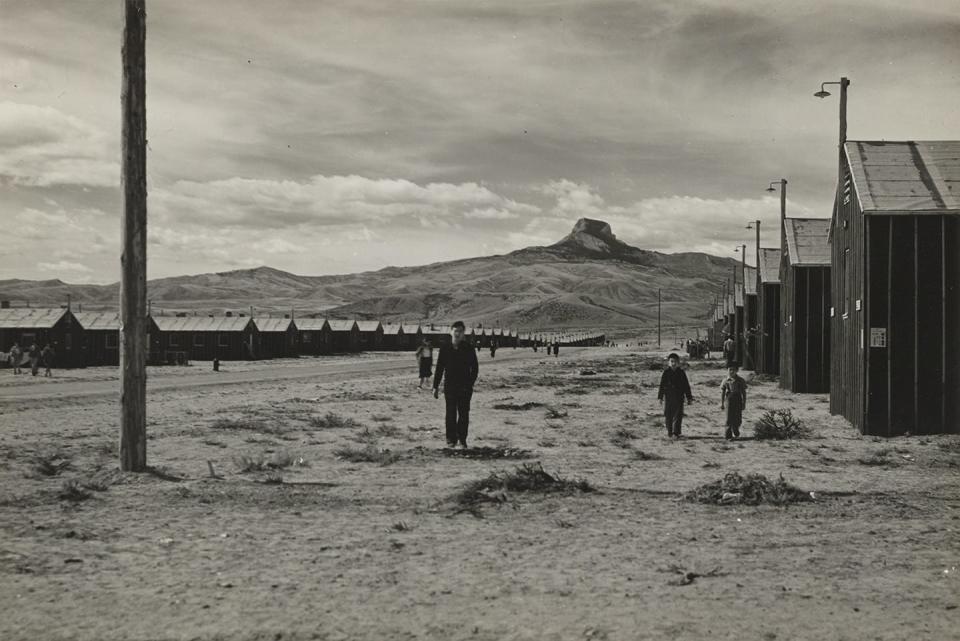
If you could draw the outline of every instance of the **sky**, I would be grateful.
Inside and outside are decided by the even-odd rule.
[[[849,76],[849,139],[960,139],[960,0],[737,1],[331,0],[147,0],[148,234],[149,278],[268,266],[306,275],[345,273],[492,254],[558,241],[583,216],[607,220],[621,241],[666,252],[699,251],[735,257],[734,247],[754,239],[746,224],[759,218],[765,246],[778,243],[779,196],[764,191],[771,180],[788,179],[788,216],[829,217],[836,180],[838,97],[813,98],[821,83]],[[0,0],[0,221],[5,242],[0,257],[0,278],[58,279],[74,283],[105,283],[119,280],[121,217],[119,178],[121,0]]]

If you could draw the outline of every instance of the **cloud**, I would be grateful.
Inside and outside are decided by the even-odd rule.
[[[55,185],[80,185],[100,187],[113,187],[119,184],[119,165],[111,159],[106,137],[92,126],[73,116],[65,114],[53,108],[5,101],[0,103],[0,178],[15,185],[38,187],[49,187]]]
[[[477,183],[430,183],[421,185],[406,179],[373,179],[355,175],[343,176],[316,175],[305,181],[234,178],[206,182],[178,181],[168,189],[162,190],[154,197],[164,221],[204,221],[208,223],[262,229],[277,229],[298,226],[322,227],[382,223],[402,218],[432,222],[458,217],[470,219],[504,219],[537,212],[537,207],[507,198]]]
[[[48,272],[52,272],[58,274],[66,274],[69,280],[70,274],[88,274],[93,271],[91,268],[79,263],[62,260],[56,263],[41,262],[37,264],[38,269]]]

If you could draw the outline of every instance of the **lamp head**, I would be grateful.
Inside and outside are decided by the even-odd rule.
[[[819,90],[821,91],[815,92],[814,96],[822,99],[827,97],[831,95],[831,93],[823,89]]]
[[[768,187],[765,191],[769,192],[773,192],[777,190],[771,185],[772,186],[768,186]]]

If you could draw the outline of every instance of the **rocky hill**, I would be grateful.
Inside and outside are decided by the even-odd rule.
[[[526,248],[506,254],[409,267],[390,267],[371,272],[331,276],[299,276],[268,267],[152,280],[148,286],[154,309],[218,312],[244,309],[251,305],[274,312],[295,310],[298,316],[322,312],[333,317],[377,318],[383,320],[450,320],[458,317],[466,322],[542,328],[573,327],[606,328],[648,326],[656,322],[657,289],[662,289],[664,325],[702,325],[707,304],[731,272],[733,260],[700,253],[665,254],[636,248],[617,239],[607,222],[585,219],[578,220],[570,234],[551,246]],[[74,302],[93,308],[116,306],[118,286],[69,285],[59,281],[0,280],[0,298],[40,305],[64,303],[68,293]]]

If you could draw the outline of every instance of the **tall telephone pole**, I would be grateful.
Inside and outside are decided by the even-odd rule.
[[[123,0],[122,72],[121,85],[121,134],[122,154],[121,187],[123,208],[120,306],[121,334],[120,346],[121,394],[121,428],[119,452],[121,470],[138,472],[146,470],[146,359],[148,347],[146,337],[146,244],[147,228],[146,128],[145,51],[146,25],[145,0]]]
[[[657,344],[659,349],[661,345],[661,289],[658,288],[658,314],[657,333],[658,339]]]

